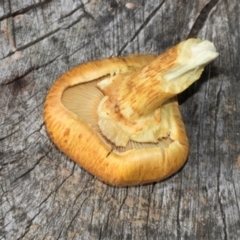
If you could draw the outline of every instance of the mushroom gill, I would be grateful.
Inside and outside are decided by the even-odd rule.
[[[109,75],[100,79],[85,83],[78,84],[74,86],[68,88],[63,92],[61,100],[64,106],[72,112],[74,113],[94,130],[102,140],[107,145],[111,148],[111,151],[115,151],[117,153],[124,152],[133,149],[139,149],[156,148],[163,149],[167,147],[173,140],[168,136],[164,137],[160,139],[156,143],[150,142],[138,142],[130,140],[126,146],[116,146],[115,144],[105,137],[98,125],[98,115],[97,113],[100,102],[103,99],[104,95],[97,85],[103,80],[110,78]]]
[[[125,57],[118,57],[92,61],[78,66],[65,73],[54,83],[46,97],[44,108],[44,117],[45,125],[50,137],[60,150],[85,169],[106,183],[119,186],[127,186],[148,183],[163,179],[178,171],[184,164],[187,158],[189,150],[189,143],[179,109],[176,95],[184,90],[199,78],[206,64],[215,59],[218,55],[212,42],[195,39],[190,39],[180,43],[159,56],[138,54]]]

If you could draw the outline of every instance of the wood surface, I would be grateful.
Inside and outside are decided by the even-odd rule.
[[[240,234],[240,78],[240,0],[175,0],[145,0],[119,1],[73,0],[0,0],[0,197],[0,240],[35,239],[44,240],[67,239],[225,239],[240,239]],[[142,186],[119,188],[106,185],[82,169],[58,150],[50,140],[45,130],[42,113],[45,96],[54,81],[62,74],[71,68],[86,61],[113,56],[122,56],[137,52],[159,54],[168,48],[190,37],[196,37],[213,41],[220,55],[215,61],[206,68],[200,80],[179,96],[180,107],[190,141],[190,153],[187,163],[178,173],[166,180]]]

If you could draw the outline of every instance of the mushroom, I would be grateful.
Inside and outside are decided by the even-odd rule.
[[[189,39],[180,43],[159,56],[138,54],[125,57],[116,57],[88,62],[72,69],[61,76],[53,85],[47,95],[44,108],[44,121],[50,137],[59,149],[89,172],[108,184],[120,186],[128,186],[154,182],[168,177],[179,170],[184,164],[187,158],[189,150],[189,143],[179,109],[176,95],[183,91],[199,78],[205,66],[219,55],[211,42],[198,39]]]

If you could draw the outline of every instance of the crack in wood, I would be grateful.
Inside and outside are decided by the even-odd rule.
[[[74,9],[68,13],[64,15],[62,17],[61,16],[59,20],[66,18],[70,16],[76,12],[81,9],[84,10],[84,5],[83,4],[79,6]]]
[[[16,130],[12,132],[7,135],[0,138],[0,142],[10,137],[19,131],[17,130]]]
[[[65,28],[64,26],[60,28],[63,29],[69,29],[76,24],[80,22],[83,18],[90,17],[92,20],[93,17],[89,14],[86,12],[84,12],[80,17],[67,26]]]
[[[77,201],[83,193],[84,191],[84,190],[88,184],[88,182],[86,182],[84,186],[80,192],[75,198],[73,202],[72,206],[75,206]]]
[[[19,10],[17,10],[14,12],[11,11],[11,3],[9,2],[10,11],[9,13],[4,15],[1,18],[0,16],[0,21],[4,20],[8,18],[13,18],[19,15],[20,15],[24,14],[33,9],[39,7],[41,7],[47,3],[51,2],[53,0],[47,0],[43,1],[40,1],[40,2],[26,7]]]
[[[105,228],[106,226],[105,232],[111,232],[111,229],[112,223],[110,219],[110,215],[113,209],[113,206],[110,206],[109,211],[107,214],[107,220],[106,218]],[[111,228],[110,229],[110,230],[107,229]]]
[[[53,194],[57,192],[64,183],[65,181],[66,183],[66,180],[72,176],[75,168],[75,164],[74,164],[71,174],[59,184],[55,190],[50,192],[47,196],[38,206],[39,209],[44,203],[48,201],[48,200],[51,196]]]
[[[24,50],[25,49],[29,48],[29,47],[34,45],[39,42],[52,35],[59,31],[62,28],[58,27],[60,28],[57,28],[54,30],[36,39],[35,40],[28,43],[15,49],[16,50],[12,51],[2,58],[0,60],[1,60],[13,55],[15,52]]]
[[[79,1],[82,3],[81,7],[82,5],[83,12],[93,20],[96,21],[96,20],[92,14],[90,14],[87,10],[86,12],[85,6],[82,1],[82,0]],[[86,4],[90,2],[89,0],[88,2],[84,3]]]
[[[32,72],[35,68],[33,65],[32,67],[28,68],[25,72],[20,75],[16,76],[12,79],[10,80],[8,79],[4,81],[1,83],[0,84],[1,85],[9,85],[13,83],[18,82],[19,84],[20,85],[15,87],[22,88],[22,83],[21,83],[17,80],[20,80],[27,76],[28,74]]]
[[[177,230],[176,228],[177,235],[177,239],[181,239],[181,223],[180,216],[181,208],[182,192],[182,177],[180,177],[180,190],[178,194],[178,198],[177,213]]]
[[[130,42],[132,42],[139,34],[147,25],[150,21],[156,14],[161,7],[162,7],[165,2],[165,0],[163,0],[149,15],[137,30],[133,36],[132,36],[130,40],[125,43],[119,51],[118,50],[117,56],[120,56],[121,55],[123,51],[129,43]]]
[[[29,232],[34,220],[42,211],[42,209],[41,209],[36,213],[38,214],[36,214],[29,220],[28,221],[22,234],[19,238],[15,239],[18,240],[24,239],[24,238],[27,234]]]
[[[119,207],[118,212],[118,218],[119,216],[124,204],[125,204],[125,202],[128,196],[128,187],[126,187],[126,193],[122,201],[122,202]]]
[[[147,210],[146,223],[146,235],[147,239],[151,238],[151,234],[149,232],[149,226],[150,222],[149,224],[150,220],[149,222],[151,208],[151,204],[153,196],[151,187],[150,185],[149,188],[150,191],[151,189],[151,192],[149,191],[148,202]]]
[[[226,218],[222,201],[221,191],[220,187],[221,171],[221,162],[219,158],[217,177],[217,184],[218,202],[219,206],[223,225],[223,236],[224,240],[226,240],[228,239],[227,228]],[[218,123],[217,125],[218,119],[217,121],[218,115],[220,102],[222,89],[222,81],[219,88],[219,89],[216,94],[216,102],[217,112],[215,115],[215,121],[214,132],[214,136],[217,136],[217,131]],[[214,139],[214,156],[216,156],[216,142]],[[217,137],[213,138],[216,139],[216,138]]]
[[[65,232],[68,232],[71,226],[79,214],[82,209],[83,204],[88,200],[89,196],[87,196],[82,202],[80,206],[80,207],[72,218],[69,224],[66,228]],[[63,230],[61,230],[57,238],[57,239],[61,239],[61,237]]]
[[[31,171],[35,169],[35,168],[41,161],[45,156],[42,156],[42,157],[38,159],[34,165],[35,166],[33,166],[30,168],[25,172],[13,180],[11,183],[12,184],[16,182],[20,179],[28,175]]]
[[[189,33],[187,38],[196,38],[198,35],[200,31],[203,27],[212,9],[216,6],[219,1],[220,0],[210,0],[209,3],[204,6],[199,15],[195,21]]]
[[[53,59],[41,65],[37,66],[32,66],[27,69],[24,73],[17,75],[19,76],[14,76],[13,79],[9,79],[5,80],[1,83],[0,82],[0,86],[9,85],[17,82],[22,79],[28,75],[32,72],[36,70],[38,70],[42,68],[47,66],[52,63],[60,56],[62,55],[60,54]],[[22,83],[19,82],[19,86],[20,88],[22,87]]]
[[[102,207],[104,203],[103,199],[104,199],[108,191],[108,188],[106,188],[105,193],[104,191],[103,198],[102,196],[99,200],[99,206],[97,212],[99,212]]]
[[[61,17],[60,20],[68,17],[75,13],[77,11],[81,9],[83,11],[83,15],[82,15],[77,19],[67,26],[65,27],[61,27],[61,29],[69,29],[76,24],[81,21],[84,17],[89,18],[95,21],[96,21],[94,17],[87,11],[86,10],[84,5],[82,1],[80,0],[81,4],[81,5],[67,14]]]

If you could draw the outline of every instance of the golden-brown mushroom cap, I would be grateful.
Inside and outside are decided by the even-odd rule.
[[[162,94],[166,94],[167,98],[154,111],[152,117],[159,130],[157,140],[153,142],[135,139],[131,136],[140,130],[135,129],[133,134],[121,145],[122,137],[116,137],[118,127],[123,128],[125,133],[130,121],[135,126],[139,126],[137,120],[128,119],[114,125],[120,115],[126,117],[121,113],[123,101],[121,97],[115,97],[114,86],[118,86],[115,79],[126,79],[138,72],[142,73],[138,77],[146,77],[149,70],[150,72],[149,80],[153,74],[152,67],[157,68],[158,57],[151,55],[132,55],[127,57],[111,58],[85,63],[70,70],[60,77],[53,85],[47,95],[44,108],[44,117],[46,128],[52,140],[61,151],[89,172],[108,184],[123,186],[137,185],[157,181],[166,178],[180,169],[186,161],[189,150],[188,141],[175,95],[183,90],[199,77],[204,66],[218,55],[216,54],[205,60],[200,64],[196,62],[198,69],[191,68],[187,69],[186,81],[184,81],[184,75],[186,71],[181,72],[179,59],[183,57],[181,50],[188,47],[185,42],[167,53],[161,58],[162,80],[166,86],[163,86]],[[109,121],[112,125],[102,126],[99,122],[101,118],[101,112],[99,115],[99,105],[107,93],[110,100],[118,101],[117,109],[115,104],[110,112],[114,112]],[[178,88],[173,71],[174,67],[183,86]],[[200,40],[192,40],[188,45],[198,45]],[[164,63],[163,59],[171,55],[172,59]],[[123,93],[126,87],[122,85]],[[106,106],[112,106],[112,102]],[[213,48],[209,47],[213,53]],[[166,73],[170,69],[169,75]],[[105,132],[110,132],[109,136]],[[138,81],[137,77],[134,81]]]

